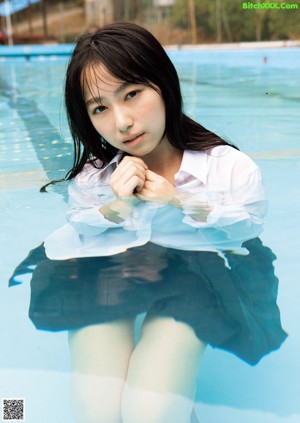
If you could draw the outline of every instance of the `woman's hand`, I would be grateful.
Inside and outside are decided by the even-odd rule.
[[[129,156],[125,156],[111,176],[110,180],[110,184],[113,191],[116,196],[122,198],[130,197],[139,192],[143,189],[146,178],[146,174],[147,166],[142,159],[135,157]]]
[[[204,203],[198,203],[200,204],[195,204],[195,205],[189,208],[189,212],[187,214],[194,220],[200,222],[206,222],[207,220],[207,218],[212,209],[208,204]]]
[[[176,192],[175,188],[168,180],[161,176],[148,169],[145,172],[145,180],[144,184],[142,188],[136,195],[139,199],[146,201],[152,201],[165,202],[169,203],[173,201],[175,197]]]
[[[131,213],[135,204],[139,200],[134,197],[130,198],[117,198],[101,206],[99,210],[102,215],[108,220],[117,224],[123,222]]]
[[[212,208],[206,201],[202,201],[196,198],[189,193],[180,191],[182,192],[176,195],[181,208],[184,210],[185,214],[189,216],[194,220],[200,222],[206,222],[209,214],[212,210]]]

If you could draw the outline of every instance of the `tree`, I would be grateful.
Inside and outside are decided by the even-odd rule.
[[[216,40],[225,42],[254,41],[278,39],[295,39],[300,37],[300,5],[298,9],[253,9],[243,9],[241,0],[193,0],[195,7],[196,22],[198,37],[201,41],[212,40]],[[191,21],[189,7],[189,2],[185,0],[176,0],[171,15],[171,20],[174,25],[178,27],[187,29],[191,28]],[[268,0],[259,3],[266,3],[274,4]],[[258,1],[253,1],[252,4],[258,3]]]
[[[49,32],[48,34],[48,29],[47,12],[47,0],[41,0],[41,5],[43,21],[43,25],[44,37],[47,38],[48,38]]]
[[[197,42],[197,28],[196,9],[195,0],[189,0],[189,13],[190,17],[191,33],[192,44],[196,44]]]

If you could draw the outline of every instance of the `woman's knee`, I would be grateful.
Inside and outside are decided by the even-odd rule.
[[[158,393],[164,392],[168,392],[192,399],[194,394],[198,368],[205,346],[197,337],[191,327],[184,323],[178,322],[171,318],[158,317],[147,321],[143,328],[142,337],[131,357],[127,377],[127,383],[133,388],[142,389]]]

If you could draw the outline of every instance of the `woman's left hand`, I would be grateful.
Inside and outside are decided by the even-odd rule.
[[[141,191],[135,194],[135,196],[142,200],[147,201],[167,202],[168,203],[175,199],[176,192],[175,187],[166,179],[163,177],[148,169],[145,173],[146,177],[144,185]]]

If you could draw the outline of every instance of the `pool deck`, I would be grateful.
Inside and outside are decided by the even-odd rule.
[[[168,50],[223,50],[233,50],[276,48],[291,48],[300,47],[300,40],[285,40],[283,41],[273,41],[251,42],[224,43],[214,44],[199,44],[167,45],[164,47]],[[30,45],[0,46],[0,58],[4,58],[23,57],[28,58],[36,56],[69,56],[72,52],[75,44],[46,44],[44,45]]]
[[[200,44],[192,45],[194,44],[174,45],[169,45],[164,47],[169,50],[222,50],[254,49],[277,48],[281,48],[300,47],[300,40],[287,40],[283,41],[275,41],[247,42],[225,43],[204,44]]]

